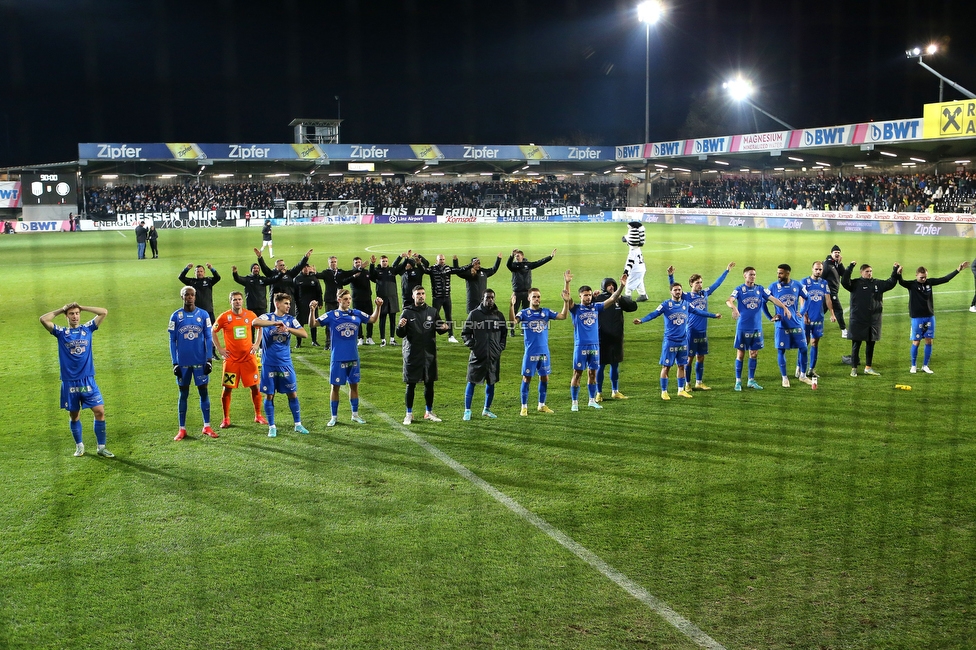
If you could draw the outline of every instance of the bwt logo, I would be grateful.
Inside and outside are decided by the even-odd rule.
[[[871,126],[871,141],[882,141],[908,139],[913,139],[917,137],[917,133],[919,126],[919,120],[914,120],[903,122],[890,122]]]
[[[671,156],[680,155],[680,141],[673,141],[675,142],[657,143],[653,144],[653,156]]]
[[[577,159],[581,160],[590,159],[599,159],[601,154],[600,150],[587,147],[577,147],[569,146],[569,159]]]
[[[630,145],[628,146],[618,146],[615,151],[617,159],[626,159],[641,158],[643,145]]]
[[[498,149],[483,147],[464,146],[463,158],[478,159],[494,159],[498,157]]]
[[[137,158],[141,156],[141,147],[131,147],[126,144],[122,144],[118,146],[114,146],[111,144],[97,144],[98,149],[97,158],[121,159]]]
[[[725,148],[725,137],[721,138],[715,138],[695,140],[694,150],[696,154],[702,154],[720,152],[724,152]]]
[[[845,135],[846,127],[836,127],[832,128],[824,128],[804,131],[804,145],[811,146],[837,144],[842,144],[845,140]]]

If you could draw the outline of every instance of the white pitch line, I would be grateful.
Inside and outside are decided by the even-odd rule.
[[[517,515],[534,526],[620,587],[630,595],[646,605],[672,626],[699,646],[713,650],[726,650],[723,646],[705,633],[690,621],[679,614],[666,603],[659,599],[594,553],[577,542],[571,537],[490,484],[441,450],[394,419],[381,409],[360,398],[360,405],[375,413],[386,423]],[[329,376],[303,358],[298,358],[303,364],[324,379],[329,380]]]
[[[120,231],[115,231],[119,234],[125,238],[127,238],[127,236],[124,232]]]

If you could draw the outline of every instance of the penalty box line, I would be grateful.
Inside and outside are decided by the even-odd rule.
[[[360,398],[360,406],[365,407],[380,417],[384,422],[510,510],[514,514],[531,524],[617,585],[634,598],[646,605],[672,626],[700,647],[712,650],[725,650],[724,646],[713,639],[690,621],[679,614],[666,603],[655,596],[568,535],[502,492],[441,450],[397,421],[383,410]],[[330,376],[303,358],[299,358],[301,363],[328,382]]]

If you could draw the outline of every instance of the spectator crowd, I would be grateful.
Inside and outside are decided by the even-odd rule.
[[[209,184],[128,184],[87,188],[85,194],[87,211],[91,214],[108,214],[134,212],[164,212],[236,208],[250,209],[268,209],[285,206],[286,201],[331,200],[360,200],[364,207],[382,208],[389,207],[538,207],[589,206],[607,209],[625,208],[627,204],[627,185],[623,183],[600,183],[547,180],[537,181],[406,182],[378,181],[367,179],[360,182],[329,180],[300,183],[286,182],[273,182]]]
[[[727,177],[702,181],[680,181],[650,203],[657,207],[765,209],[796,210],[843,210],[905,212],[970,212],[976,196],[976,172],[965,171],[947,174],[825,176],[784,178],[768,177]]]

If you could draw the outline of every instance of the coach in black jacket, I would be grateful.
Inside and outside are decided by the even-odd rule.
[[[397,276],[386,255],[381,255],[378,266],[376,256],[372,254],[369,270],[369,278],[376,286],[376,296],[382,298],[384,302],[380,309],[379,327],[381,340],[380,345],[385,346],[387,342],[385,336],[387,320],[389,321],[390,345],[396,345],[394,337],[394,325],[396,316],[400,310],[397,286]]]
[[[470,350],[467,373],[464,419],[469,420],[471,416],[471,406],[475,385],[484,382],[486,386],[484,405],[482,415],[491,418],[495,417],[490,409],[494,395],[494,385],[500,380],[500,356],[506,347],[507,337],[506,319],[495,303],[495,292],[488,288],[484,294],[481,304],[474,310],[469,313],[462,330],[462,340]]]
[[[286,293],[293,297],[291,308],[292,315],[297,314],[297,302],[294,298],[296,291],[293,281],[307,264],[313,250],[309,249],[299,263],[290,269],[286,269],[283,259],[276,260],[274,269],[269,268],[263,258],[261,250],[254,248],[259,264],[264,275],[272,279],[272,283],[269,289],[269,306],[274,304],[274,293]]]
[[[514,309],[516,313],[522,309],[529,307],[528,294],[533,285],[531,271],[551,261],[556,253],[556,249],[548,256],[534,262],[527,261],[524,257],[524,252],[516,248],[509,257],[506,264],[507,268],[512,274],[512,290],[517,299]],[[511,336],[515,336],[514,324],[512,324]]]
[[[370,314],[373,309],[372,285],[368,270],[364,267],[362,258],[357,256],[353,260],[352,276],[348,281],[352,294],[353,308]],[[373,323],[367,321],[366,328],[366,339],[363,341],[363,326],[360,325],[358,333],[358,344],[373,345]]]
[[[413,304],[412,292],[415,287],[421,285],[429,263],[424,257],[410,250],[400,255],[393,265],[394,272],[402,277],[400,281],[404,307]]]
[[[419,287],[412,292],[413,304],[404,308],[397,325],[396,335],[402,339],[403,379],[406,384],[406,393],[405,397],[406,413],[403,424],[411,424],[413,419],[412,410],[417,382],[423,382],[426,412],[423,418],[435,422],[441,422],[432,411],[434,396],[434,383],[437,379],[437,358],[436,335],[447,332],[447,325],[438,321],[437,310],[426,304],[426,289]]]
[[[619,363],[624,360],[624,312],[635,312],[638,308],[638,303],[628,296],[622,294],[614,306],[599,312],[598,319],[600,350],[600,365],[597,376],[597,402],[602,401],[602,396],[606,366],[610,365],[610,376],[612,388],[611,396],[615,399],[628,399],[619,390]],[[603,280],[600,293],[593,296],[593,303],[603,302],[610,298],[617,288],[619,282],[609,277]]]
[[[305,266],[293,281],[296,292],[297,314],[300,323],[309,323],[310,304],[313,300],[318,304],[322,304],[323,298],[322,286],[316,273],[314,265],[309,264]],[[317,332],[319,328],[311,328],[310,336],[312,347],[318,347]],[[301,347],[303,341],[299,338],[296,342],[296,348]],[[327,333],[326,346],[328,350],[329,339]]]
[[[496,273],[500,266],[503,254],[499,252],[493,268],[487,270],[481,267],[480,259],[476,257],[472,258],[471,263],[462,267],[458,267],[456,256],[454,260],[455,273],[466,280],[466,311],[469,313],[478,307],[487,288],[487,279]]]
[[[850,277],[857,262],[852,262],[845,269],[841,282],[842,286],[850,292],[850,301],[848,337],[852,342],[851,365],[851,376],[856,377],[860,359],[859,354],[862,341],[866,343],[866,347],[864,375],[879,375],[872,367],[873,353],[875,344],[881,337],[883,302],[883,293],[897,287],[900,265],[895,262],[890,278],[886,280],[874,279],[872,266],[863,263],[860,268],[860,277],[854,278]]]
[[[251,265],[251,274],[247,276],[239,276],[237,266],[232,266],[233,280],[244,287],[245,304],[247,309],[260,316],[267,312],[266,288],[273,283],[273,279],[261,275],[261,267],[257,262]]]
[[[432,305],[440,314],[443,307],[443,320],[447,322],[449,326],[448,332],[449,336],[448,341],[452,343],[458,342],[453,333],[453,321],[451,295],[451,276],[457,272],[457,256],[453,256],[454,266],[446,265],[446,258],[442,253],[436,256],[437,263],[426,268],[426,273],[431,277],[431,285]]]
[[[848,334],[843,312],[843,308],[838,296],[840,287],[840,280],[844,273],[844,266],[842,262],[841,250],[838,245],[834,245],[831,250],[830,254],[824,261],[824,271],[822,276],[828,285],[832,304],[835,305],[834,313],[843,338],[846,338]]]

